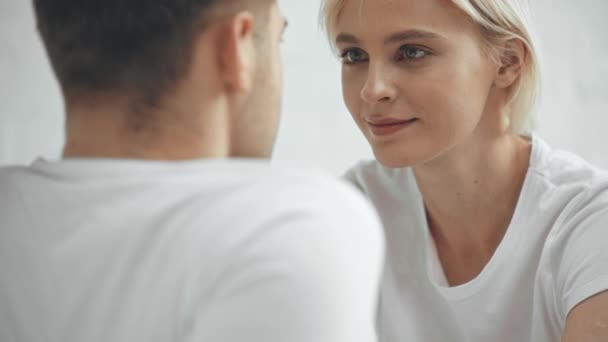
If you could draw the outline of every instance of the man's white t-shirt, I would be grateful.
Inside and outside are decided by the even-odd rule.
[[[567,316],[571,309],[589,297],[608,289],[608,175],[571,154],[553,150],[537,137],[533,137],[531,162],[514,216],[505,237],[489,263],[477,278],[462,286],[449,287],[428,230],[423,202],[411,169],[388,169],[375,162],[360,163],[345,176],[359,187],[376,206],[384,225],[387,239],[387,263],[381,291],[380,308],[377,325],[380,342],[426,341],[480,342],[560,342]]]
[[[100,160],[68,160],[54,163],[37,162],[30,167],[0,168],[0,341],[91,342],[184,341],[243,342],[373,342],[377,292],[382,270],[384,241],[379,221],[371,206],[354,188],[322,175],[271,168],[262,162],[221,160],[174,163]]]

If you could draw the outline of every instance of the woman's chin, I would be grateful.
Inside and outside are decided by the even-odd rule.
[[[374,149],[374,154],[376,159],[379,163],[385,167],[390,168],[402,168],[411,167],[423,162],[426,159],[422,156],[418,156],[414,155],[402,150],[398,152],[394,151],[390,151],[379,149]]]

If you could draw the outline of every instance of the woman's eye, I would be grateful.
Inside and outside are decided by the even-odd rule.
[[[341,54],[341,58],[344,64],[354,64],[363,62],[367,61],[367,55],[362,51],[358,49],[350,49],[345,51]]]
[[[410,46],[406,45],[406,46],[401,47],[399,51],[399,56],[398,56],[401,61],[403,59],[408,60],[416,60],[421,59],[427,56],[428,52],[420,48],[414,46]]]

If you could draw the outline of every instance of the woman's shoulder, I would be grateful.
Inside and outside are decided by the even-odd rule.
[[[361,160],[345,172],[343,177],[350,182],[354,183],[359,182],[367,178],[380,176],[386,173],[384,168],[378,161],[374,160]]]
[[[394,194],[406,195],[411,192],[416,193],[417,189],[411,168],[389,168],[384,166],[376,160],[364,160],[358,162],[344,174],[343,178],[348,182],[355,186],[365,194],[373,197]]]
[[[541,219],[551,228],[544,244],[544,263],[550,276],[545,279],[552,281],[547,287],[555,291],[555,301],[560,318],[563,323],[571,309],[584,300],[608,288],[608,250],[605,242],[608,238],[608,172],[593,165],[582,158],[572,153],[552,148],[537,138],[535,142],[536,153],[531,164],[532,175],[537,184],[535,202],[530,208],[531,212],[529,221],[539,223],[534,218]]]
[[[584,231],[598,219],[602,222],[601,225],[608,224],[608,171],[595,166],[584,159],[570,152],[552,148],[536,137],[530,169],[533,187],[533,196],[540,213],[547,211],[556,211],[552,217],[557,217],[551,236],[557,240],[570,237],[574,231]],[[603,235],[608,231],[605,226],[600,230]]]
[[[397,173],[403,173],[405,169],[392,169],[384,167],[382,164],[375,160],[361,160],[345,172],[343,178],[350,182],[355,184],[358,186],[371,180],[380,181],[389,181],[393,179]]]
[[[537,137],[533,137],[534,141],[533,154],[531,158],[530,169],[533,175],[540,178],[552,188],[552,191],[562,191],[574,194],[582,192],[599,194],[604,193],[608,194],[608,171],[600,168],[590,163],[583,158],[573,153],[563,150],[552,148],[545,142]]]

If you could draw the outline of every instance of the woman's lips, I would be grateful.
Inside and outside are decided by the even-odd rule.
[[[415,123],[418,119],[414,118],[409,120],[402,120],[388,119],[373,121],[366,121],[373,135],[380,137],[385,137],[397,133],[397,132],[410,126]]]

